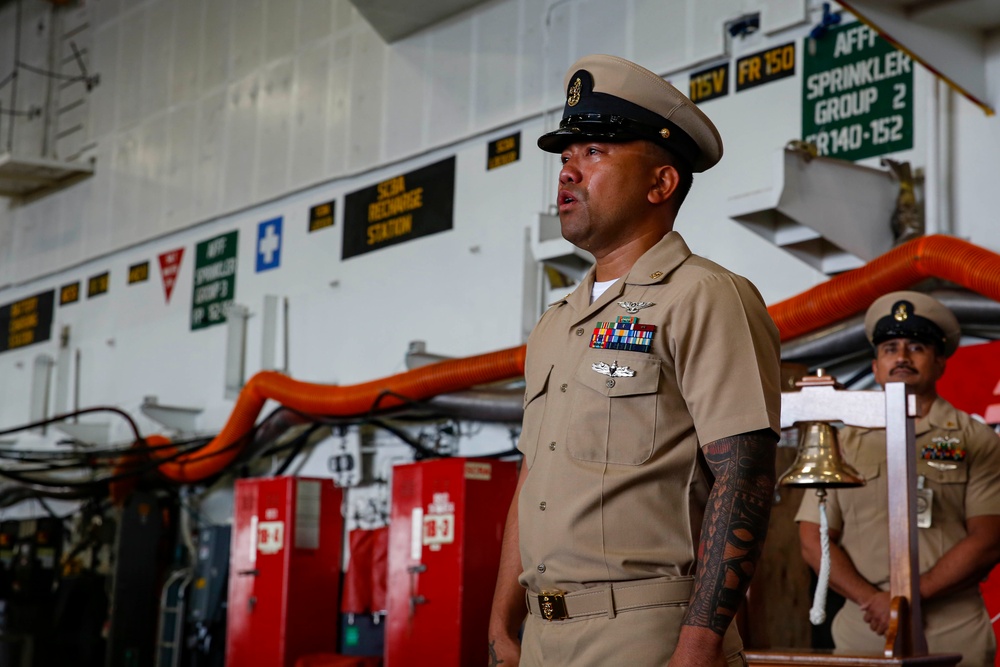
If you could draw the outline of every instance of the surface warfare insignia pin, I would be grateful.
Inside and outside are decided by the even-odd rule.
[[[593,332],[590,344],[590,348],[621,350],[641,352],[649,352],[656,328],[656,325],[640,324],[638,318],[631,316],[619,316],[615,322],[598,322]]]
[[[635,375],[635,371],[626,366],[617,367],[617,361],[614,361],[610,366],[603,362],[599,362],[592,364],[592,369],[598,373],[612,377],[632,377]]]
[[[641,301],[637,302],[625,301],[619,301],[618,304],[630,314],[635,314],[640,310],[655,305],[655,303]]]

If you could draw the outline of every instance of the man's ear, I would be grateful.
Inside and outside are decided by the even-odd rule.
[[[680,176],[677,170],[671,165],[661,165],[656,168],[654,172],[654,181],[648,193],[648,199],[650,203],[655,205],[663,203],[670,199],[676,190],[679,184]]]

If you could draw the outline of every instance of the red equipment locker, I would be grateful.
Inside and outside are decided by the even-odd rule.
[[[234,520],[231,543],[226,648],[226,667],[292,667],[297,658],[312,653],[336,651],[343,523],[341,511],[342,492],[329,479],[275,478],[238,480],[235,487]]]
[[[393,469],[391,522],[389,535],[388,600],[385,655],[387,667],[413,666],[458,667],[487,662],[487,630],[507,512],[517,482],[516,463],[458,458],[445,458],[398,466]]]

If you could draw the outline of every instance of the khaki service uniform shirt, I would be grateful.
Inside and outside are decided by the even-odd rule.
[[[691,252],[678,233],[672,231],[638,260],[633,269],[590,305],[593,271],[571,295],[551,306],[534,329],[527,346],[525,412],[519,447],[530,470],[519,497],[519,536],[523,570],[520,580],[531,594],[556,588],[568,592],[614,582],[692,575],[709,486],[697,462],[698,447],[722,438],[762,429],[779,430],[780,393],[778,333],[756,289],[746,280]],[[642,324],[656,326],[648,351],[601,349],[590,345],[599,322],[613,322],[629,313],[619,302],[645,303],[633,316]],[[674,612],[673,628],[650,628],[645,640],[663,643],[678,632],[683,609]],[[600,664],[600,658],[578,657],[573,661],[562,648],[544,664]],[[627,655],[633,665],[660,665],[664,660],[618,652],[609,664],[618,664]],[[611,622],[624,642],[639,627],[634,619]],[[634,371],[634,375],[613,377],[594,370],[595,363]],[[548,634],[575,621],[540,622]],[[532,664],[529,649],[523,649],[522,664]],[[600,635],[593,626],[584,633],[590,639]],[[531,628],[531,616],[525,642],[538,635]],[[617,618],[641,616],[645,611],[621,614]]]
[[[1000,515],[1000,439],[991,429],[938,397],[926,417],[916,420],[917,475],[932,492],[931,527],[918,529],[919,571],[923,574],[966,535],[965,518],[984,515]],[[849,427],[841,428],[839,438],[845,460],[858,470],[867,482],[864,487],[827,490],[827,512],[830,529],[841,533],[840,544],[862,577],[882,590],[889,590],[888,501],[884,429]],[[922,602],[929,651],[936,653],[963,653],[963,665],[993,665],[996,641],[978,586],[951,595]],[[847,601],[832,623],[833,636],[838,649],[863,652],[881,652],[885,640],[871,631],[856,603]],[[966,452],[963,460],[925,460],[921,454],[925,447],[933,447],[936,442],[950,442]],[[819,523],[818,501],[814,493],[806,493],[795,520]]]

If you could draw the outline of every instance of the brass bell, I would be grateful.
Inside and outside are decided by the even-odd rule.
[[[807,421],[794,424],[799,428],[800,434],[796,458],[790,468],[778,479],[781,486],[797,486],[807,488],[843,488],[861,486],[866,483],[862,476],[843,459],[835,429],[827,422]]]

